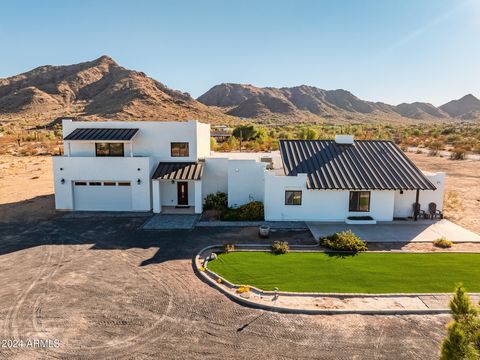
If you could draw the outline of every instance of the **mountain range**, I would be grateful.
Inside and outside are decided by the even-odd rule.
[[[90,120],[174,120],[197,119],[206,122],[232,124],[245,118],[250,121],[290,123],[297,122],[373,122],[468,121],[480,119],[480,100],[470,94],[437,107],[425,102],[404,103],[397,105],[362,100],[346,90],[327,90],[305,85],[279,88],[269,87],[262,88],[245,84],[224,83],[213,87],[197,99],[193,99],[189,94],[172,89],[140,72],[126,69],[106,55],[95,60],[72,65],[58,66],[45,65],[15,76],[0,79],[0,121],[22,121],[27,123],[45,124],[57,118],[66,117]]]

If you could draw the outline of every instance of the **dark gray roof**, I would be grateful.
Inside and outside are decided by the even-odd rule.
[[[307,188],[314,189],[363,190],[435,190],[436,188],[405,154],[400,148],[391,141],[373,140],[359,140],[350,145],[337,144],[334,140],[280,140],[279,144],[285,173],[288,176],[294,176],[300,173],[307,173]]]
[[[202,176],[203,172],[203,162],[160,162],[155,172],[152,177],[152,179],[167,180],[200,180]]]
[[[78,128],[64,138],[64,140],[72,140],[111,141],[130,141],[135,135],[139,130],[135,128],[114,128],[116,129],[108,128]]]

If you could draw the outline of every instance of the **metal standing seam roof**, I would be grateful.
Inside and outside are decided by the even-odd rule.
[[[101,141],[130,141],[140,129],[136,128],[78,128],[64,138],[64,140]]]
[[[307,189],[368,190],[435,190],[436,188],[428,179],[404,153],[400,148],[391,141],[375,140],[356,140],[352,145],[338,144],[333,140],[280,140],[279,142],[284,171],[287,176],[295,176],[301,173],[307,173]]]
[[[203,162],[160,162],[157,167],[151,179],[166,180],[200,180],[203,174]]]

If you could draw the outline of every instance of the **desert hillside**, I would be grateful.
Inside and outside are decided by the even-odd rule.
[[[198,119],[210,122],[229,122],[229,116],[217,110],[200,103],[187,94],[172,89],[140,72],[127,69],[119,65],[108,56],[103,56],[95,60],[67,66],[42,66],[21,74],[0,80],[0,121],[14,121],[18,120],[40,124],[51,121],[58,117],[79,117],[92,120],[103,119],[112,119],[171,120]]]
[[[480,119],[480,101],[472,95],[468,95],[461,99],[452,101],[438,108],[431,104],[422,102],[404,103],[395,106],[379,102],[374,102],[362,100],[348,91],[342,89],[334,90],[327,90],[305,85],[293,87],[274,88],[270,87],[261,88],[248,84],[223,83],[215,86],[201,96],[197,100],[206,105],[222,108],[226,114],[241,117],[259,119],[278,119],[283,120],[293,118],[310,121],[326,119],[354,122],[377,122],[381,121],[396,122],[442,121],[469,120],[475,120]]]

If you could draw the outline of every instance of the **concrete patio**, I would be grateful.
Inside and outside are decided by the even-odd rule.
[[[432,242],[440,237],[444,237],[453,242],[480,242],[480,235],[477,234],[443,218],[442,220],[420,220],[416,222],[412,221],[404,221],[380,222],[374,225],[350,225],[343,223],[313,222],[306,222],[312,234],[317,240],[321,237],[332,234],[336,232],[350,229],[361,238],[369,242]]]

